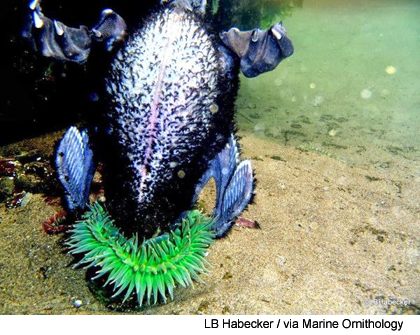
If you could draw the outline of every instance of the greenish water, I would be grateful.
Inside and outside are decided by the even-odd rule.
[[[284,62],[274,71],[253,79],[242,78],[242,85],[238,102],[238,127],[247,133],[253,133],[287,145],[321,153],[327,153],[349,164],[359,166],[374,165],[380,168],[399,168],[407,162],[417,163],[420,159],[420,1],[396,0],[341,1],[333,0],[304,0],[301,7],[293,8],[292,15],[282,20],[295,47],[295,54]],[[417,167],[416,176],[420,175]]]

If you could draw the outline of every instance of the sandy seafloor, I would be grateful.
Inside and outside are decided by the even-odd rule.
[[[195,284],[194,289],[178,289],[172,303],[142,309],[134,313],[159,314],[329,314],[419,313],[420,259],[418,225],[420,221],[419,194],[420,177],[408,173],[403,169],[383,172],[373,168],[350,167],[334,158],[311,152],[307,152],[247,135],[242,139],[243,155],[252,158],[258,178],[256,202],[242,216],[258,221],[262,229],[234,228],[227,238],[219,240],[211,247],[208,259],[212,266],[210,274],[202,276],[206,284]],[[47,205],[41,195],[34,195],[25,207],[6,210],[2,204],[0,211],[0,310],[1,314],[76,313],[121,313],[115,305],[106,305],[90,293],[83,269],[71,269],[75,259],[66,253],[62,237],[44,234],[40,223],[51,215],[60,211],[61,207]],[[410,301],[405,307],[386,306],[376,303],[374,299],[384,301],[393,299]],[[74,300],[81,300],[83,304],[79,309],[73,306]],[[211,203],[210,191],[204,201]]]
[[[148,314],[420,314],[420,190],[419,81],[418,52],[420,48],[418,16],[420,9],[416,1],[356,1],[334,6],[334,1],[304,1],[304,10],[297,9],[285,22],[297,52],[276,71],[252,80],[242,80],[237,116],[244,158],[251,158],[258,178],[255,203],[242,215],[259,223],[261,230],[235,227],[227,237],[218,241],[211,247],[208,259],[212,266],[210,273],[203,276],[205,284],[195,284],[194,289],[176,289],[174,302],[125,312]],[[40,226],[49,216],[62,210],[59,204],[46,204],[43,194],[34,194],[26,206],[10,209],[0,203],[0,314],[95,314],[122,313],[117,304],[109,304],[91,289],[83,269],[71,269],[75,259],[66,253],[63,235],[46,235]],[[9,152],[35,152],[51,158],[54,144],[63,131],[1,148],[0,155],[6,158]],[[405,306],[388,306],[380,301],[406,301]],[[210,207],[212,192],[207,192],[204,201]],[[82,300],[82,307],[74,307],[74,300]],[[385,71],[391,65],[395,71]]]

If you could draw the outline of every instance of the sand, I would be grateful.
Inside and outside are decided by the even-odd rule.
[[[63,235],[47,235],[40,226],[49,216],[62,210],[60,205],[47,205],[42,194],[35,194],[24,208],[6,209],[4,204],[0,204],[0,314],[98,314],[121,313],[158,314],[419,314],[420,260],[418,225],[420,221],[419,191],[420,177],[401,171],[382,173],[376,169],[350,167],[335,158],[315,152],[306,152],[247,134],[242,138],[243,157],[252,158],[258,180],[255,202],[242,216],[257,221],[262,229],[240,228],[235,226],[227,237],[217,241],[211,248],[208,259],[212,266],[210,273],[203,276],[205,284],[196,283],[193,289],[177,289],[174,301],[166,305],[159,305],[136,310],[105,301],[91,291],[94,285],[87,283],[85,269],[72,269],[75,259],[66,252]],[[391,300],[403,304],[396,306],[384,304]],[[209,204],[213,201],[208,193],[204,200]],[[43,149],[52,152],[52,145],[44,145]],[[74,307],[76,299],[83,303],[79,308]],[[58,137],[55,133],[49,141]]]

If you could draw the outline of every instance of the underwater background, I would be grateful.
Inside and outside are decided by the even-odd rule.
[[[95,107],[89,99],[89,68],[54,63],[31,54],[18,35],[28,1],[9,1],[5,4],[6,14],[1,19],[1,44],[5,60],[0,66],[6,84],[0,99],[0,314],[65,313],[103,313],[128,312],[157,314],[420,314],[420,94],[420,1],[412,0],[219,0],[212,3],[213,23],[221,30],[236,26],[241,29],[268,28],[282,19],[295,48],[294,55],[282,62],[276,70],[253,79],[242,77],[236,112],[236,117],[243,157],[252,159],[258,181],[255,201],[242,216],[258,223],[261,229],[236,227],[229,236],[216,242],[210,251],[211,272],[203,278],[206,284],[197,284],[194,290],[177,290],[174,303],[137,310],[128,309],[111,300],[96,282],[87,283],[84,269],[71,269],[74,258],[66,253],[63,235],[46,235],[40,224],[62,209],[52,160],[55,144],[69,125],[83,123]],[[43,1],[46,14],[73,26],[94,25],[102,8],[111,7],[133,25],[151,8],[152,1],[74,1]],[[211,208],[213,191],[209,190],[201,201],[204,207]]]

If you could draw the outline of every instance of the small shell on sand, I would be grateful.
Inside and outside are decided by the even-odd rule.
[[[82,306],[82,304],[83,304],[81,300],[77,299],[78,300],[75,300],[73,304],[74,306],[74,307],[78,308]]]
[[[331,129],[328,134],[333,137],[337,134],[337,131],[335,129]]]

